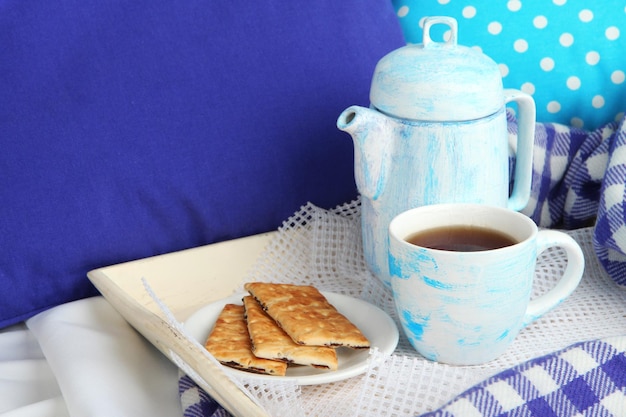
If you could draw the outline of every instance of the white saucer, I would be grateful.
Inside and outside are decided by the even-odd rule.
[[[362,300],[335,293],[322,292],[331,304],[341,313],[354,323],[370,341],[372,347],[376,347],[381,353],[390,354],[396,349],[399,337],[399,332],[393,320],[383,311],[377,307]],[[285,376],[274,376],[254,374],[226,367],[226,371],[248,379],[284,380],[294,382],[299,385],[309,385],[333,382],[349,378],[360,374],[366,371],[370,354],[368,349],[356,350],[340,347],[337,351],[338,361],[338,369],[334,371],[319,369],[307,366],[299,366],[289,367]],[[200,344],[204,343],[225,304],[242,304],[242,298],[244,294],[237,294],[207,305],[191,315],[185,323],[185,328]]]

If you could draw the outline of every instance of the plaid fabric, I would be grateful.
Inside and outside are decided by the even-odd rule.
[[[622,120],[622,123],[610,137],[608,145],[609,160],[603,183],[597,222],[595,227],[594,244],[595,250],[602,264],[614,281],[621,286],[626,286],[626,213],[624,207],[626,203],[626,122]]]
[[[422,415],[422,417],[495,417],[516,416],[539,417],[626,416],[626,337],[577,343],[564,350],[532,360],[498,374],[471,388],[437,411]]]
[[[599,260],[612,279],[620,286],[626,286],[626,212],[624,208],[626,192],[626,125],[624,119],[620,122],[611,122],[591,132],[556,124],[537,124],[533,160],[533,174],[530,204],[522,211],[542,227],[572,229],[588,226],[595,222],[594,237],[594,247]],[[510,117],[509,130],[515,136],[515,121]]]
[[[180,373],[178,384],[179,388],[179,394],[184,417],[231,417],[231,414],[223,408],[202,389],[187,375]]]

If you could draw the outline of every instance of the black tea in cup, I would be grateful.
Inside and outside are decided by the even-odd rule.
[[[468,225],[455,225],[449,226],[439,227],[421,231],[408,236],[405,240],[411,244],[432,249],[463,252],[472,252],[498,249],[518,243],[515,239],[507,234],[500,231],[484,227]]]

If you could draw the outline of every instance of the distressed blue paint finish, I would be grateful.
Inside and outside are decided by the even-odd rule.
[[[490,260],[491,265],[480,265],[483,261],[470,260],[459,255],[456,260],[444,256],[438,260],[436,269],[432,268],[433,262],[423,264],[418,260],[419,267],[415,265],[416,259],[428,259],[425,255],[417,258],[408,254],[395,260],[392,285],[397,307],[402,318],[402,324],[409,341],[422,355],[431,360],[440,360],[451,363],[483,363],[503,353],[523,325],[523,319],[532,288],[532,276],[529,272],[536,258],[533,241],[525,244],[523,249],[517,250],[515,256],[504,256],[496,260]],[[423,317],[428,317],[428,323],[424,322]],[[403,279],[397,279],[399,274]]]
[[[428,318],[423,318],[421,323],[416,322],[413,318],[410,311],[404,310],[401,315],[405,328],[410,332],[411,336],[410,336],[412,340],[421,340],[422,336],[424,332],[424,327],[426,327],[428,322]]]
[[[419,353],[429,359],[455,364],[471,365],[490,361],[504,352],[522,328],[557,305],[574,291],[582,276],[584,261],[581,249],[573,239],[566,234],[548,230],[539,231],[530,218],[509,209],[476,204],[448,204],[427,206],[407,211],[396,217],[390,225],[389,253],[392,290],[397,311],[407,338]],[[407,234],[451,223],[490,227],[510,233],[518,243],[500,249],[476,252],[463,252],[432,250],[412,245],[404,239]],[[568,266],[561,279],[553,289],[538,298],[531,300],[532,287],[537,254],[550,247],[560,247],[567,252]]]
[[[371,107],[350,106],[338,117],[337,127],[351,135],[354,143],[355,179],[362,198],[362,233],[365,259],[369,267],[386,285],[390,287],[387,230],[392,218],[406,209],[432,204],[450,202],[469,202],[521,209],[525,206],[530,195],[532,150],[534,138],[534,103],[531,97],[517,90],[503,90],[499,70],[495,62],[478,51],[457,44],[456,20],[448,18],[433,18],[425,23],[424,43],[408,45],[392,52],[380,60],[374,73],[370,95]],[[518,101],[519,127],[514,188],[509,197],[509,146],[505,110],[507,101]],[[429,27],[436,23],[450,25],[451,39],[443,43],[433,42],[429,36]]]
[[[391,276],[394,276],[400,279],[407,279],[411,276],[408,274],[403,274],[402,271],[400,262],[398,262],[397,258],[391,255],[389,255],[389,269]]]
[[[379,276],[385,284],[389,287],[388,250],[388,226],[392,218],[401,212],[414,207],[444,202],[473,202],[507,207],[509,184],[509,169],[508,162],[509,148],[506,130],[506,118],[504,108],[495,114],[477,121],[449,123],[411,122],[390,118],[373,109],[354,106],[344,112],[343,119],[346,123],[339,123],[340,128],[352,134],[355,148],[355,180],[362,197],[362,233],[365,258],[371,270]]]
[[[427,277],[428,276],[422,276],[422,278],[425,284],[436,289],[445,290],[452,290],[454,287],[454,285],[445,283],[436,279]]]

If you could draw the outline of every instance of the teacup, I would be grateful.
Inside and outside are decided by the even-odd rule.
[[[584,257],[580,246],[567,234],[552,230],[539,230],[533,221],[523,214],[504,208],[486,205],[454,203],[424,206],[403,212],[392,220],[389,227],[389,264],[394,301],[403,330],[414,348],[427,359],[456,365],[471,365],[484,363],[495,359],[507,349],[521,329],[555,307],[572,293],[580,282],[584,269]],[[538,254],[551,247],[561,247],[567,256],[567,265],[557,284],[549,292],[530,300]],[[487,235],[486,243],[477,239],[475,235]]]

